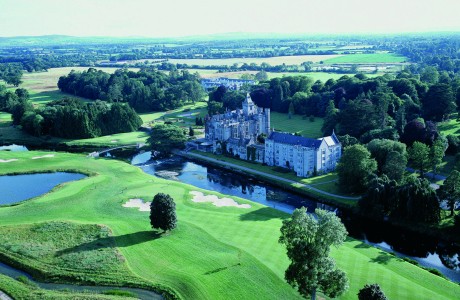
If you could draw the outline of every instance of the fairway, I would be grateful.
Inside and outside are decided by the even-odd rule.
[[[324,60],[324,64],[337,64],[341,63],[356,64],[379,63],[399,63],[406,62],[407,58],[403,56],[398,55],[391,53],[373,53],[371,54],[355,54],[345,55],[338,57],[334,57]]]
[[[314,122],[311,122],[308,117],[304,118],[303,116],[293,114],[290,120],[289,115],[285,113],[271,112],[271,126],[277,131],[296,133],[300,134],[302,136],[312,138],[319,138],[323,136],[321,129],[323,123],[323,119],[318,117],[314,117]]]
[[[16,206],[0,208],[1,226],[30,226],[28,224],[59,221],[106,226],[112,231],[116,246],[125,259],[129,271],[147,281],[171,288],[181,299],[300,299],[297,293],[284,282],[283,274],[288,263],[284,248],[277,241],[282,220],[287,219],[289,215],[240,198],[232,197],[240,204],[250,204],[252,208],[216,207],[209,203],[193,203],[190,191],[198,190],[207,194],[211,192],[177,182],[160,179],[143,173],[140,169],[122,162],[108,159],[92,159],[82,155],[55,152],[53,158],[32,161],[31,157],[46,155],[50,152],[0,152],[0,159],[19,159],[1,166],[0,173],[57,170],[78,170],[96,175],[74,182],[65,184],[43,196]],[[389,299],[455,299],[460,292],[459,286],[361,242],[350,239],[342,247],[333,250],[333,255],[350,280],[350,289],[340,299],[356,299],[357,291],[367,283],[379,283]],[[140,212],[134,208],[125,208],[121,205],[133,198],[141,198],[148,202],[159,191],[172,195],[177,203],[178,228],[165,235],[154,235],[149,227],[148,212]],[[117,276],[113,272],[106,270],[107,276]],[[68,271],[79,272],[77,267],[73,267]]]

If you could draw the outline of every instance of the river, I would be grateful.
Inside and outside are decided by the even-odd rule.
[[[456,282],[460,282],[460,247],[424,235],[411,232],[406,232],[387,223],[379,222],[373,222],[369,220],[349,216],[335,207],[326,205],[270,185],[264,182],[232,173],[228,171],[213,167],[200,163],[188,161],[180,157],[158,160],[151,160],[151,152],[147,152],[133,156],[131,164],[138,166],[146,173],[161,177],[186,183],[200,188],[219,192],[223,194],[241,197],[291,214],[294,209],[304,206],[311,212],[317,207],[337,212],[342,219],[351,237],[358,239],[388,252],[392,252],[401,257],[407,257],[416,261],[422,266],[439,270],[449,279]]]

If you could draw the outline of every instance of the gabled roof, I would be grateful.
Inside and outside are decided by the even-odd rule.
[[[313,139],[300,136],[296,136],[288,133],[276,132],[272,132],[268,138],[268,139],[272,140],[277,143],[287,144],[292,145],[298,145],[309,148],[315,148],[315,149],[319,148],[322,142],[322,140]]]

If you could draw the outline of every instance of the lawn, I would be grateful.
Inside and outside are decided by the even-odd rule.
[[[207,102],[197,102],[194,104],[188,104],[181,107],[177,109],[163,112],[159,112],[147,113],[140,114],[141,119],[143,120],[144,124],[159,122],[170,121],[181,127],[187,127],[195,125],[195,121],[197,117],[205,117],[207,113]]]
[[[0,112],[0,128],[3,127],[7,127],[11,125],[12,124],[11,115],[10,113],[2,112]]]
[[[399,63],[406,62],[407,58],[403,56],[398,55],[391,53],[375,53],[371,54],[352,54],[334,57],[324,60],[324,64],[351,63],[356,64],[379,63]]]
[[[440,133],[445,136],[450,135],[459,135],[460,133],[460,123],[457,118],[455,118],[447,121],[441,122],[437,124],[437,127]]]
[[[171,288],[183,299],[300,299],[296,292],[283,281],[283,273],[288,263],[284,248],[277,242],[281,223],[289,215],[252,202],[234,197],[237,202],[251,204],[250,210],[231,207],[216,207],[209,203],[193,203],[189,191],[200,189],[177,182],[164,180],[145,174],[138,168],[122,162],[106,159],[92,159],[82,155],[63,153],[54,153],[54,157],[32,160],[32,156],[41,156],[50,152],[0,152],[0,158],[6,160],[15,158],[19,160],[3,164],[0,173],[58,170],[79,170],[97,175],[78,181],[64,184],[45,195],[15,206],[0,208],[0,218],[2,226],[13,226],[27,229],[32,224],[54,221],[79,223],[94,229],[93,224],[99,224],[110,229],[119,252],[124,256],[129,270],[146,281]],[[332,254],[337,260],[339,267],[343,268],[350,280],[350,290],[340,299],[355,299],[359,289],[367,283],[378,282],[390,299],[455,299],[460,292],[459,286],[381,251],[350,238],[342,247],[333,250]],[[166,235],[156,235],[149,229],[148,212],[140,212],[134,208],[125,208],[121,205],[131,198],[151,199],[155,193],[162,191],[171,195],[177,203],[178,228]],[[79,272],[74,260],[68,272]],[[5,238],[3,242],[19,242],[20,240]],[[72,238],[73,247],[79,248],[77,240]],[[33,251],[26,243],[21,249]],[[107,276],[118,276],[107,270]],[[49,237],[59,238],[49,231]],[[60,239],[66,239],[66,235],[59,235]]]
[[[315,138],[319,138],[323,136],[321,129],[323,122],[322,118],[315,117],[312,123],[307,116],[307,119],[302,116],[298,115],[293,115],[290,120],[288,114],[275,112],[271,112],[270,119],[271,117],[271,125],[276,131],[280,131],[294,133],[298,133],[304,137]]]

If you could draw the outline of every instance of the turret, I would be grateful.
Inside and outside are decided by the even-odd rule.
[[[243,112],[245,116],[248,116],[254,114],[256,109],[255,105],[250,96],[248,92],[245,100],[244,100],[242,104],[243,108]]]

